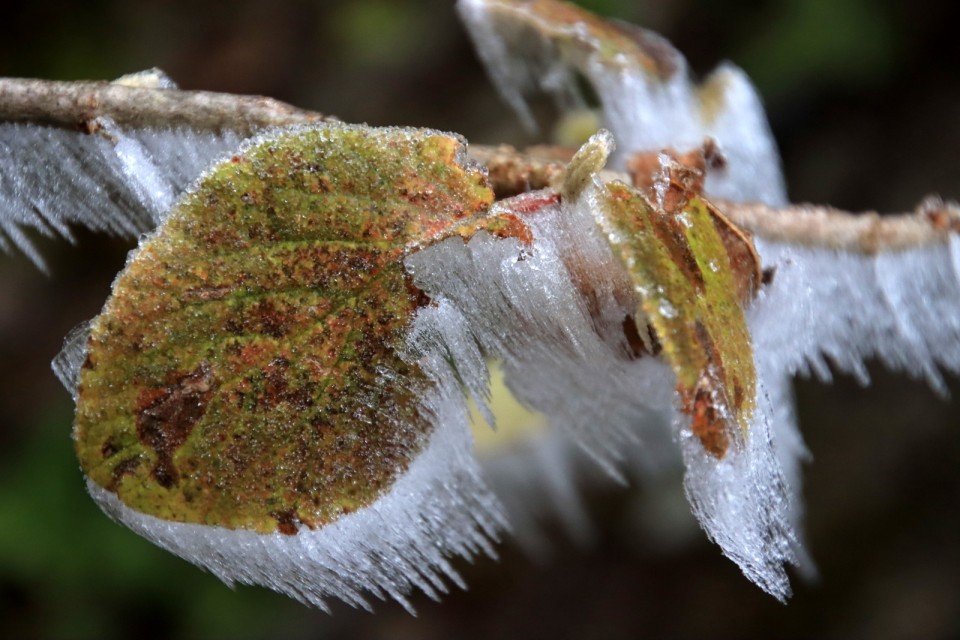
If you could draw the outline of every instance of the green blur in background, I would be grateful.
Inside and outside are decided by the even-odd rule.
[[[815,460],[806,470],[807,527],[821,582],[795,582],[797,594],[785,608],[761,592],[697,532],[682,544],[667,545],[656,536],[658,488],[641,486],[626,492],[589,492],[597,534],[589,548],[576,547],[558,533],[551,561],[537,565],[509,546],[501,546],[501,561],[457,562],[471,590],[453,592],[438,604],[417,596],[418,618],[411,617],[394,604],[377,602],[373,616],[335,603],[331,617],[261,589],[228,587],[107,519],[86,495],[69,437],[73,405],[48,368],[69,328],[97,314],[130,244],[78,231],[76,244],[41,242],[52,272],[43,276],[20,255],[0,258],[0,638],[441,638],[528,637],[569,638],[841,636],[868,637],[960,637],[960,407],[937,400],[924,386],[874,369],[875,387],[865,391],[843,376],[832,386],[798,382],[800,422]],[[146,0],[7,4],[0,28],[0,75],[69,79],[107,79],[144,68],[160,66],[185,88],[264,94],[354,122],[427,126],[459,132],[473,142],[526,144],[540,139],[523,132],[483,75],[449,0],[253,1]],[[673,41],[701,77],[725,58],[745,68],[764,96],[781,150],[792,200],[830,203],[850,210],[907,211],[929,192],[960,199],[960,58],[954,32],[959,19],[953,3],[850,0],[678,1],[594,0],[584,7],[652,28]]]

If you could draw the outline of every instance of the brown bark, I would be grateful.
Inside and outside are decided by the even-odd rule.
[[[259,96],[244,96],[203,91],[187,91],[128,86],[102,81],[78,82],[63,82],[29,79],[0,78],[0,121],[36,122],[74,128],[87,128],[92,120],[99,117],[109,117],[121,126],[152,127],[185,126],[203,130],[234,130],[248,134],[269,126],[317,123],[334,119],[315,112],[302,110],[270,98]]]

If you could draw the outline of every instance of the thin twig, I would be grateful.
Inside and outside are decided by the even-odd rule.
[[[28,121],[84,129],[97,117],[109,117],[121,126],[154,127],[186,126],[201,130],[234,130],[247,134],[271,126],[317,123],[334,119],[318,113],[300,109],[270,98],[201,91],[135,87],[100,81],[80,82],[63,82],[29,79],[0,78],[0,121]]]
[[[950,233],[960,233],[960,207],[952,203],[945,203],[936,198],[928,198],[912,213],[880,216],[877,212],[850,213],[826,206],[802,204],[779,208],[755,203],[743,203],[721,200],[713,202],[735,225],[755,235],[766,239],[868,254],[909,249],[920,245],[946,241]],[[537,147],[524,152],[502,144],[498,147],[470,147],[469,156],[487,167],[494,190],[501,196],[555,185],[565,168],[565,157],[569,158],[573,152],[562,148]],[[631,182],[628,175],[605,170],[601,177]]]
[[[773,208],[763,205],[722,201],[715,203],[731,221],[755,235],[768,240],[788,242],[872,255],[884,251],[900,251],[928,244],[944,242],[953,234],[960,232],[960,207],[953,203],[945,203],[936,198],[928,198],[913,213],[880,215],[873,211],[854,214],[829,207],[806,204],[794,205],[782,208]]]
[[[535,147],[520,153],[511,145],[490,146],[470,145],[468,151],[470,159],[487,167],[492,187],[499,198],[507,197],[552,186],[563,176],[567,162],[571,159],[575,150],[556,147]]]
[[[333,121],[337,119],[312,111],[300,109],[271,98],[199,91],[138,87],[106,82],[67,82],[0,78],[0,121],[31,121],[75,128],[88,128],[97,117],[109,117],[121,126],[140,127],[188,126],[200,130],[233,130],[249,135],[268,127]],[[870,254],[882,251],[893,251],[946,240],[951,233],[960,233],[960,207],[930,198],[911,214],[881,216],[873,212],[854,214],[823,206],[797,205],[780,208],[723,201],[715,203],[732,222],[751,233],[767,239]],[[521,152],[508,145],[492,146],[471,145],[468,152],[470,159],[487,167],[494,191],[501,197],[556,185],[574,151],[558,147],[534,147]],[[603,172],[603,178],[629,180],[625,173]]]

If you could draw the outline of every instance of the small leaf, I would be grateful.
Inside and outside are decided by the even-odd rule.
[[[654,202],[632,187],[619,183],[605,183],[595,215],[616,253],[626,267],[639,297],[638,319],[646,319],[652,329],[654,341],[675,373],[684,412],[692,416],[692,429],[705,448],[716,457],[723,457],[737,431],[745,436],[755,404],[756,381],[751,344],[739,293],[746,288],[738,282],[758,275],[757,263],[732,259],[727,247],[733,236],[722,236],[718,226],[727,220],[712,213],[710,204],[682,180],[689,172],[677,164],[661,184],[654,184]],[[741,234],[741,242],[750,242]]]

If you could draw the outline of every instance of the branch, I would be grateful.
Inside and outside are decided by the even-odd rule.
[[[334,117],[296,107],[270,98],[212,92],[140,87],[104,82],[67,82],[0,78],[0,121],[34,122],[88,130],[93,119],[107,116],[119,125],[137,128],[185,126],[201,131],[235,131],[247,136],[268,127],[336,121]],[[743,229],[767,239],[832,248],[868,254],[945,241],[949,233],[960,231],[960,207],[931,198],[922,203],[914,213],[881,216],[874,212],[852,214],[828,207],[805,204],[780,208],[723,201],[716,203],[728,218]],[[563,174],[574,150],[559,147],[535,146],[521,152],[508,145],[492,146],[470,145],[469,158],[488,168],[490,181],[499,198],[555,185]],[[604,178],[630,181],[626,174],[603,172]]]
[[[471,160],[487,167],[491,184],[498,198],[508,197],[529,191],[541,189],[554,185],[564,175],[566,164],[573,158],[574,150],[561,147],[534,147],[520,153],[511,145],[489,146],[471,144],[468,149],[468,154]]]
[[[870,255],[885,251],[899,251],[946,241],[951,233],[960,232],[960,208],[956,203],[944,202],[935,197],[927,197],[913,213],[881,215],[874,211],[853,214],[830,207],[808,204],[801,204],[780,208],[772,208],[758,204],[746,204],[723,201],[716,203],[730,220],[739,226],[765,239],[815,246]]]
[[[0,78],[0,121],[31,122],[86,129],[91,121],[99,117],[109,117],[120,126],[169,128],[174,125],[209,131],[234,130],[246,134],[251,134],[265,127],[315,123],[336,120],[319,113],[300,109],[270,98],[259,96],[241,96],[224,93],[127,86],[103,81],[77,82],[63,82],[29,79]]]
[[[912,214],[881,215],[876,212],[851,213],[827,206],[800,204],[780,208],[759,204],[717,200],[714,204],[737,226],[765,239],[848,251],[870,255],[885,251],[903,250],[927,244],[944,242],[951,232],[960,232],[960,207],[954,203],[945,203],[935,197],[927,197]],[[572,151],[555,147],[535,147],[522,153],[509,146],[489,147],[471,145],[469,153],[473,159],[487,166],[493,187],[499,197],[552,186],[563,173]],[[600,175],[607,179],[618,179],[630,184],[631,180],[627,174],[604,170]]]

